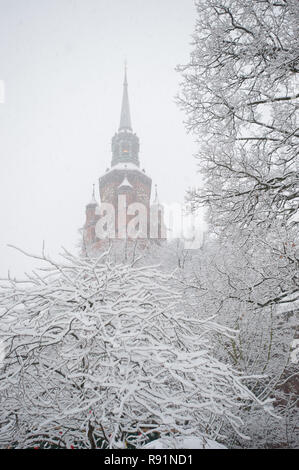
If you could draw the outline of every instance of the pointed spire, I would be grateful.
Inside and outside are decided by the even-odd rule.
[[[128,91],[127,70],[127,65],[125,61],[125,72],[124,76],[123,93],[122,103],[121,114],[119,130],[132,130],[130,111],[129,102]]]
[[[155,205],[159,205],[159,200],[158,196],[157,183],[155,186],[155,194],[154,203]]]
[[[93,184],[93,187],[92,198],[89,204],[87,205],[89,206],[93,205],[97,205],[97,203],[95,195],[95,184]]]

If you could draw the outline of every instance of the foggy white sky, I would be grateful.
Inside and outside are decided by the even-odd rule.
[[[195,9],[192,0],[0,0],[0,79],[5,81],[6,95],[4,104],[0,104],[0,191],[1,197],[0,276],[5,276],[8,269],[18,276],[33,265],[21,255],[6,247],[9,242],[30,251],[40,252],[44,239],[47,252],[55,255],[62,245],[73,251],[79,238],[78,229],[84,223],[86,203],[90,201],[92,185],[111,163],[110,141],[119,124],[123,76],[123,62],[127,58],[130,103],[133,128],[141,140],[140,164],[158,185],[160,200],[168,202],[183,201],[185,190],[198,181],[193,155],[196,148],[191,136],[186,134],[183,124],[184,115],[174,103],[180,77],[174,70],[175,66],[188,60],[191,37],[195,22]]]

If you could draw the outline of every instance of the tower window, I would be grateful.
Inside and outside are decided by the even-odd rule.
[[[129,147],[130,149],[129,143],[125,142],[123,142],[121,146],[122,154],[126,154],[129,153]]]

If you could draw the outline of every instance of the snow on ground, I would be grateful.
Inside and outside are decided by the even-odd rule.
[[[176,437],[168,438],[164,437],[166,438],[161,438],[150,442],[143,447],[145,449],[226,449],[225,446],[215,441],[206,438],[198,437]]]

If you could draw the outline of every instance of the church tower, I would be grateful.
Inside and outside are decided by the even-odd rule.
[[[161,213],[159,217],[158,228],[156,223],[151,224],[152,210],[150,201],[151,197],[152,180],[140,167],[139,153],[140,147],[138,136],[133,131],[130,110],[128,90],[127,71],[125,67],[122,102],[119,128],[112,139],[111,147],[112,153],[111,168],[106,170],[105,174],[99,178],[99,191],[101,203],[97,204],[94,193],[91,201],[86,207],[86,222],[84,228],[84,244],[96,251],[103,248],[103,237],[99,236],[98,226],[106,230],[108,223],[113,225],[113,230],[107,235],[107,239],[131,239],[130,230],[139,233],[138,240],[144,243],[149,239],[162,240],[161,225]],[[114,211],[107,220],[107,212],[112,205]],[[138,216],[142,215],[139,221]]]

